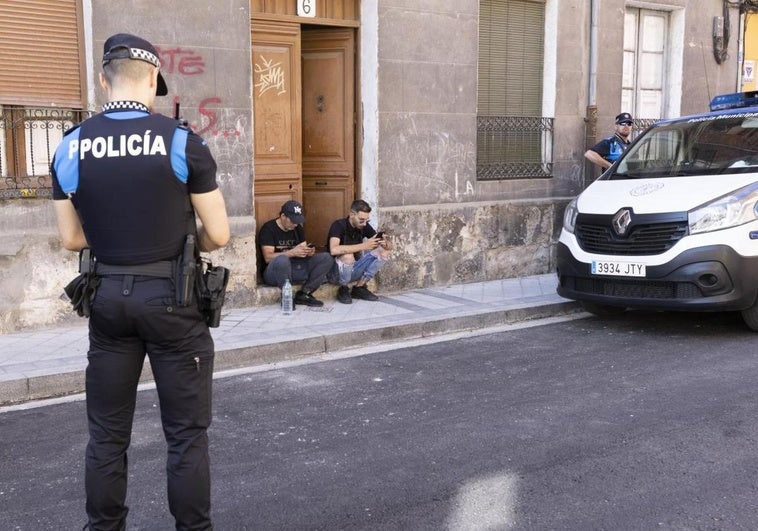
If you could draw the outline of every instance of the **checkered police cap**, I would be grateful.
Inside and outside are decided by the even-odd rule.
[[[161,65],[157,51],[151,43],[146,40],[131,34],[120,33],[110,37],[105,41],[103,55],[103,67],[114,59],[125,59],[125,58],[145,61],[160,69]],[[168,93],[167,86],[161,73],[159,71],[158,76],[158,84],[156,94],[162,96]]]

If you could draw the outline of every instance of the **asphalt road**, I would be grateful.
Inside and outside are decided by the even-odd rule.
[[[758,529],[758,374],[757,335],[747,331],[737,315],[631,313],[606,321],[590,318],[225,378],[215,381],[215,417],[211,432],[215,529],[219,530],[545,530]],[[84,522],[82,460],[86,440],[83,402],[74,402],[0,414],[0,530],[79,530]],[[165,499],[164,450],[155,391],[141,391],[130,456],[129,530],[172,530]]]

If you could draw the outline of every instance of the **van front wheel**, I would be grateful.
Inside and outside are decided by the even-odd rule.
[[[751,307],[741,311],[741,315],[745,323],[751,331],[758,332],[758,300]]]
[[[584,301],[580,303],[584,310],[597,316],[605,317],[618,315],[622,314],[626,311],[626,307],[613,306]]]

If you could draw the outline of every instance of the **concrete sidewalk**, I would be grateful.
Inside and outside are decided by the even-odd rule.
[[[322,308],[297,307],[292,315],[283,315],[277,304],[223,311],[220,327],[212,330],[216,347],[215,370],[219,371],[289,360],[389,342],[485,328],[531,319],[541,318],[580,311],[578,304],[556,295],[556,278],[554,274],[414,290],[388,294],[379,293],[379,302],[356,300],[350,306],[328,299]],[[81,325],[10,334],[0,336],[0,405],[78,393],[84,391],[84,374],[88,344],[86,320]],[[148,362],[142,380],[151,380]]]

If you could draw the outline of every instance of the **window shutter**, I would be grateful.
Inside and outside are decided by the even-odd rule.
[[[478,115],[540,116],[542,111],[542,87],[544,44],[544,1],[524,0],[481,0],[480,7]]]
[[[83,108],[83,62],[79,42],[81,23],[80,0],[3,0],[0,4],[0,105],[13,105],[76,108]]]

